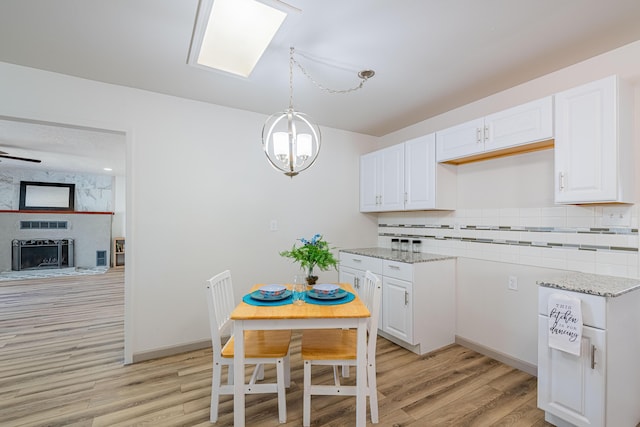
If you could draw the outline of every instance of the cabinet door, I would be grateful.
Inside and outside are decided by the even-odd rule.
[[[617,201],[617,146],[616,105],[617,79],[613,76],[608,78],[575,88],[555,95],[556,120],[555,153],[555,202],[560,203],[595,202]]]
[[[339,272],[339,283],[349,283],[353,287],[356,292],[359,292],[359,286],[362,282],[364,277],[364,271],[348,267],[340,267]]]
[[[553,138],[553,118],[552,97],[548,97],[534,101],[487,116],[484,122],[484,131],[485,151],[493,150],[535,142],[547,140]]]
[[[438,162],[464,157],[471,155],[480,153],[484,151],[483,131],[484,123],[484,119],[477,119],[440,131],[436,132],[436,156]]]
[[[435,189],[436,187],[435,134],[430,134],[425,136],[405,142],[404,150],[405,170],[404,182],[405,200],[404,206],[405,210],[414,210],[435,208]]]
[[[381,167],[382,171],[381,176],[381,199],[380,210],[385,211],[404,210],[404,148],[403,144],[398,144],[379,151],[381,158]]]
[[[381,177],[381,157],[377,151],[369,154],[362,155],[360,159],[360,212],[374,212],[380,210],[380,197]]]
[[[538,407],[576,426],[604,426],[606,349],[605,344],[606,334],[604,330],[583,326],[581,355],[577,356],[548,347],[548,317],[539,315],[538,336]],[[596,352],[591,352],[594,347]],[[594,359],[592,366],[592,355]]]
[[[383,277],[383,303],[382,307],[383,319],[383,331],[400,339],[408,343],[413,344],[413,333],[412,286],[410,282],[388,277]]]
[[[345,267],[341,266],[339,270],[339,283],[347,283],[351,284],[355,291],[359,294],[361,284],[365,282],[364,281],[365,271],[356,269],[349,267]],[[384,314],[380,313],[378,324],[378,328],[382,331],[383,323],[383,315]]]

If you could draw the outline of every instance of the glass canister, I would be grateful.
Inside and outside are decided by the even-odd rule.
[[[421,251],[421,240],[413,240],[412,243],[412,252],[415,253],[420,253]]]
[[[402,252],[408,252],[409,250],[409,240],[407,239],[401,239],[400,242],[400,247]]]
[[[399,251],[400,249],[400,240],[396,238],[392,238],[391,241],[391,247],[392,251]]]

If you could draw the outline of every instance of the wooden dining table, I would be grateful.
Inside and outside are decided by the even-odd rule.
[[[349,283],[339,283],[343,289],[354,294],[355,298],[351,301],[346,303],[330,305],[318,305],[307,302],[302,305],[286,304],[288,305],[260,306],[240,302],[232,312],[231,317],[234,323],[234,426],[239,427],[245,427],[245,359],[244,330],[261,330],[347,328],[357,329],[356,399],[356,427],[362,427],[366,426],[366,389],[367,385],[366,368],[366,325],[370,312]],[[264,285],[258,283],[250,291],[255,291]]]

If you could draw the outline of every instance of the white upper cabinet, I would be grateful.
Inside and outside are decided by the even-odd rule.
[[[368,212],[402,210],[404,206],[404,148],[401,144],[361,156],[360,163],[360,212]]]
[[[632,99],[629,87],[615,76],[610,77],[562,92],[555,95],[556,119],[555,158],[555,203],[632,202],[633,180]]]
[[[437,150],[437,161],[439,162],[468,156],[480,153],[484,151],[484,138],[483,134],[484,126],[484,119],[477,119],[436,132]]]
[[[456,200],[456,172],[454,166],[437,164],[435,158],[435,134],[429,134],[391,147],[361,156],[360,167],[360,212],[369,212],[438,209],[454,209]]]
[[[480,158],[490,157],[492,153],[498,155],[499,151],[549,140],[553,138],[553,108],[552,97],[547,97],[455,126],[436,133],[438,162],[450,161],[454,164],[456,159]],[[551,144],[547,144],[538,148],[549,148]],[[522,151],[527,151],[524,147]]]
[[[380,156],[377,151],[360,156],[360,211],[365,212],[373,212],[379,209],[380,192],[382,172],[380,163],[381,163]]]
[[[552,96],[537,100],[485,117],[484,135],[485,139],[485,151],[495,150],[549,139],[553,138],[553,105]]]

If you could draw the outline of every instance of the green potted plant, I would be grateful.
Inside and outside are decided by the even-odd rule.
[[[321,234],[315,234],[310,241],[304,238],[298,239],[303,245],[299,246],[294,243],[292,250],[279,252],[281,256],[292,258],[294,262],[300,263],[300,267],[307,273],[307,283],[311,285],[315,284],[318,278],[314,273],[314,268],[317,267],[323,271],[327,271],[332,267],[337,270],[337,261],[330,250],[329,243],[323,240]]]

